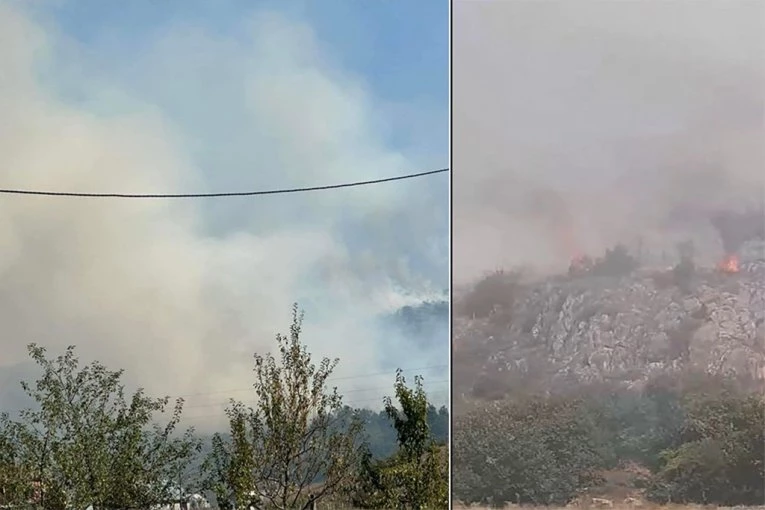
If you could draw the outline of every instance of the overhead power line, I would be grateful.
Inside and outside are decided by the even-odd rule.
[[[0,189],[0,194],[26,195],[60,197],[99,198],[161,199],[202,198],[213,198],[270,195],[327,190],[364,186],[427,176],[439,173],[448,172],[448,168],[364,181],[359,181],[328,185],[296,188],[234,192],[182,194],[145,194],[111,193],[64,192],[14,189]]]

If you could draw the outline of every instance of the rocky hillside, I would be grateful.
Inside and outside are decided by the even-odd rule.
[[[494,303],[490,313],[475,313],[455,302],[453,372],[455,405],[474,398],[496,399],[521,391],[555,391],[578,382],[593,383],[610,381],[639,388],[651,375],[678,370],[695,369],[717,374],[729,374],[762,383],[765,371],[765,261],[744,262],[736,273],[727,273],[719,269],[696,269],[687,274],[674,270],[632,269],[622,276],[604,275],[592,272],[547,278],[529,282],[510,275],[497,274],[492,277],[498,281],[461,298],[462,302],[482,291],[484,306],[487,299]]]

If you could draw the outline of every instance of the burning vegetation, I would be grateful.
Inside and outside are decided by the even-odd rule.
[[[765,207],[746,209],[742,212],[727,210],[715,212],[709,216],[709,221],[717,232],[721,241],[724,254],[714,268],[721,273],[733,275],[742,271],[742,265],[747,261],[741,252],[750,242],[759,240],[765,248]],[[623,245],[619,245],[607,251],[603,257],[593,258],[583,254],[579,249],[572,229],[563,229],[561,243],[572,255],[568,271],[570,276],[596,275],[615,275],[629,273],[641,263],[640,256],[633,257]],[[693,265],[695,250],[691,241],[678,244],[678,252],[681,264],[685,266]],[[761,254],[760,258],[765,261],[765,255]]]
[[[724,257],[723,260],[718,263],[717,269],[723,273],[734,274],[740,272],[740,260],[737,254],[729,254]]]
[[[740,260],[739,251],[746,242],[755,239],[765,240],[765,209],[761,206],[757,208],[750,208],[742,212],[728,211],[720,211],[712,215],[710,221],[718,232],[726,255],[718,264],[717,269],[723,273],[734,274],[740,271]]]
[[[628,248],[624,245],[618,243],[615,247],[606,250],[603,256],[595,259],[585,255],[574,257],[571,261],[569,268],[569,276],[575,276],[591,275],[594,276],[621,276],[629,274],[639,266],[638,260],[630,254]]]
[[[594,264],[592,259],[585,255],[577,255],[571,259],[569,267],[569,274],[573,276],[576,275],[580,275],[588,273],[592,269]]]

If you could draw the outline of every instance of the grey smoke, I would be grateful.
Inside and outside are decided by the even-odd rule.
[[[566,267],[573,251],[563,232],[569,232],[580,250],[595,256],[619,241],[632,245],[640,235],[649,251],[673,250],[674,243],[691,236],[706,263],[718,259],[725,249],[709,219],[719,210],[741,212],[760,202],[764,188],[765,32],[765,3],[759,0],[638,2],[568,1],[456,1],[454,6],[453,54],[454,278],[466,282],[492,268],[530,263],[543,270],[559,270]]]
[[[765,211],[760,208],[742,212],[730,211],[722,211],[718,212],[712,216],[711,221],[714,226],[718,231],[724,248],[727,254],[731,254],[737,252],[742,245],[746,242],[753,239],[765,240]]]
[[[128,383],[144,385],[153,394],[188,395],[189,413],[198,427],[212,423],[229,397],[251,399],[252,353],[271,350],[276,332],[287,332],[293,300],[306,307],[304,337],[315,357],[341,357],[339,389],[356,391],[347,400],[378,406],[385,386],[392,388],[395,369],[446,363],[448,338],[441,338],[442,348],[409,354],[406,337],[380,325],[379,317],[441,295],[446,282],[445,176],[419,182],[296,196],[203,203],[196,201],[102,201],[3,196],[0,202],[0,372],[12,373],[14,381],[0,379],[0,408],[9,383],[17,387],[15,368],[26,361],[25,345],[32,341],[47,346],[54,355],[75,343],[84,363],[96,358],[110,367],[125,368]],[[140,193],[289,187],[396,175],[433,163],[388,148],[380,135],[378,104],[359,79],[330,65],[309,24],[274,13],[256,11],[242,21],[245,36],[238,40],[185,25],[171,27],[146,44],[153,50],[125,62],[66,38],[45,16],[32,15],[32,3],[0,0],[0,183],[9,188]]]

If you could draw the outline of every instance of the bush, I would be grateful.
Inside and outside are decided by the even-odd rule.
[[[598,481],[597,471],[604,462],[594,431],[595,425],[591,408],[579,400],[534,398],[524,402],[496,404],[477,409],[456,421],[453,428],[453,466],[454,480],[453,491],[456,498],[466,503],[478,503],[501,507],[510,502],[521,504],[565,504],[575,497],[579,490]]]
[[[603,436],[604,449],[608,467],[614,468],[621,464],[633,462],[651,469],[657,466],[659,453],[669,447],[675,444],[684,419],[679,397],[675,391],[658,382],[652,382],[643,393],[630,390],[615,391],[597,400],[600,411],[597,426]]]
[[[652,377],[640,391],[607,385],[584,385],[568,388],[557,397],[533,397],[523,400],[483,403],[455,421],[453,431],[453,495],[464,503],[502,506],[507,503],[532,504],[565,504],[585,489],[597,485],[604,470],[623,470],[627,464],[647,472],[629,482],[633,489],[645,489],[645,495],[654,502],[713,504],[726,506],[759,504],[765,497],[765,401],[748,380],[728,378],[693,372]]]
[[[679,443],[662,453],[660,465],[648,488],[647,494],[650,499],[659,502],[687,502],[728,506],[761,504],[765,496],[765,404],[760,396],[738,396],[724,392],[712,397],[696,395],[687,396],[683,404],[687,415]]]
[[[356,507],[372,509],[381,508],[415,509],[436,508],[448,508],[448,450],[444,444],[438,444],[431,431],[429,418],[437,411],[428,402],[421,377],[415,377],[415,384],[413,388],[408,387],[402,372],[398,370],[395,385],[396,398],[400,407],[395,406],[391,397],[385,397],[385,412],[396,431],[398,450],[386,459],[374,460],[369,452],[361,460],[353,486],[349,488],[348,494]]]
[[[630,254],[625,245],[617,244],[614,248],[606,250],[604,256],[593,263],[590,273],[596,276],[605,276],[616,277],[630,275],[639,265],[638,260]]]
[[[672,275],[674,284],[683,292],[687,293],[691,291],[693,281],[696,274],[696,268],[694,260],[695,250],[692,241],[686,241],[678,244],[679,263],[673,268]]]
[[[487,275],[477,283],[458,304],[458,310],[460,314],[468,317],[483,318],[487,317],[497,309],[509,309],[514,304],[521,286],[521,271],[506,272],[501,269]]]

